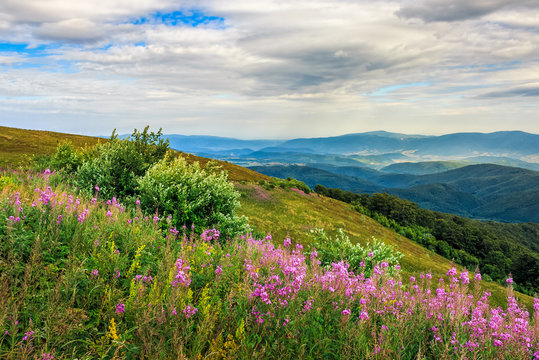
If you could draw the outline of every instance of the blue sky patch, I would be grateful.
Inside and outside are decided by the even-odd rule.
[[[60,48],[62,46],[59,44],[55,44],[41,45],[33,47],[26,43],[0,43],[0,53],[16,53],[22,55],[26,57],[42,57],[54,55],[54,53],[50,51]]]
[[[136,25],[160,23],[170,26],[179,26],[183,25],[195,27],[200,25],[215,24],[219,26],[224,26],[224,17],[210,16],[199,10],[193,10],[191,11],[176,11],[163,13],[159,12],[150,15],[146,17],[142,17],[134,20],[132,23]]]

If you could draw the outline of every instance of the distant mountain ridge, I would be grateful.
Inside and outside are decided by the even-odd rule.
[[[179,151],[191,148],[202,148],[220,150],[227,150],[248,148],[254,151],[261,150],[267,147],[273,147],[272,151],[290,149],[305,151],[310,150],[316,153],[347,154],[371,150],[373,154],[378,153],[409,151],[418,151],[430,153],[450,150],[454,152],[501,152],[506,151],[527,154],[539,154],[539,135],[518,131],[504,131],[489,133],[455,133],[438,136],[401,134],[381,131],[358,133],[329,137],[307,138],[299,138],[287,140],[245,140],[217,136],[197,135],[183,135],[173,134],[165,135],[170,141],[172,147],[180,147]]]
[[[181,135],[165,135],[170,141],[171,147],[177,150],[204,155],[211,155],[243,165],[255,165],[266,162],[298,163],[295,154],[312,156],[319,155],[330,155],[352,158],[356,164],[379,168],[401,162],[410,162],[452,160],[463,161],[465,165],[475,163],[495,163],[511,166],[517,166],[539,170],[539,135],[518,131],[507,131],[488,133],[457,133],[438,136],[413,135],[376,131],[371,132],[340,135],[331,137],[301,138],[286,140],[245,140],[215,136]],[[313,162],[308,160],[301,163],[308,164]],[[327,164],[337,165],[331,162]]]
[[[521,156],[539,153],[539,135],[516,131],[504,131],[491,133],[457,133],[438,136],[414,136],[391,133],[369,133],[351,134],[333,137],[305,139],[295,139],[284,142],[280,147],[289,149],[298,148],[308,148],[320,153],[350,154],[376,150],[380,153],[391,152],[413,151],[419,154],[463,156],[474,153],[478,155],[482,154],[515,155]]]

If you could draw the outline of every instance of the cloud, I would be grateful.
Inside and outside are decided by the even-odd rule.
[[[76,42],[96,42],[104,38],[106,31],[106,29],[87,19],[71,19],[53,23],[43,23],[34,33],[38,38],[55,41]]]
[[[537,106],[529,96],[516,96],[503,90],[524,88],[539,81],[539,33],[533,26],[532,1],[504,2],[494,0],[460,1],[356,0],[299,0],[291,2],[272,0],[207,0],[203,1],[149,0],[97,0],[92,2],[59,0],[0,0],[0,34],[7,44],[0,50],[0,107],[4,118],[15,124],[36,124],[38,119],[59,129],[77,129],[68,119],[75,118],[93,133],[106,134],[112,126],[127,131],[151,121],[169,132],[215,133],[247,137],[273,136],[278,137],[317,135],[381,129],[409,132],[407,128],[428,132],[470,126],[470,117],[487,127],[508,114],[518,113],[522,129],[539,131],[535,123]],[[493,103],[487,93],[503,95],[506,101]]]
[[[521,87],[504,90],[498,91],[489,92],[482,95],[480,97],[489,98],[496,98],[519,97],[539,97],[539,86],[531,86],[526,87]]]
[[[426,22],[441,21],[459,21],[472,19],[480,17],[502,10],[518,8],[523,9],[535,9],[539,8],[539,3],[534,0],[476,0],[472,1],[468,0],[419,0],[421,1],[408,2],[402,6],[396,14],[405,18],[417,18]]]

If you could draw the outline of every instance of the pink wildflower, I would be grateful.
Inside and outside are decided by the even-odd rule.
[[[121,314],[123,314],[125,311],[125,304],[121,303],[118,303],[116,309],[116,313]]]

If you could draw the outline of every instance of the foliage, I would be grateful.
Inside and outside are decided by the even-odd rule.
[[[392,247],[384,243],[373,237],[371,242],[364,247],[357,243],[353,245],[349,238],[342,229],[338,229],[335,235],[331,236],[323,229],[316,229],[311,231],[314,240],[311,246],[311,253],[317,253],[322,266],[328,266],[335,262],[346,260],[351,270],[359,272],[365,272],[366,276],[371,276],[374,265],[379,265],[384,262],[389,266],[393,267],[398,264],[403,255]]]
[[[50,168],[56,170],[64,170],[69,173],[76,171],[83,161],[83,157],[82,153],[77,151],[71,142],[66,140],[61,142],[58,146],[56,152],[50,160]]]
[[[108,198],[115,196],[123,198],[136,195],[137,178],[144,175],[147,169],[155,163],[163,158],[168,148],[168,141],[162,139],[161,129],[156,133],[148,131],[148,126],[141,132],[135,129],[130,138],[122,140],[118,138],[114,132],[108,142],[96,146],[93,156],[79,166],[76,174],[77,184],[82,190],[89,194],[93,194],[96,185],[99,189],[101,196]]]
[[[272,177],[269,181],[263,180],[259,180],[259,184],[268,190],[277,187],[284,189],[289,189],[294,188],[302,191],[307,194],[311,193],[311,189],[303,182],[289,177],[285,179],[275,178],[277,177]]]
[[[363,358],[368,359],[456,359],[469,358],[530,359],[537,350],[538,299],[532,316],[520,306],[513,295],[509,278],[507,310],[490,306],[490,292],[480,292],[478,274],[470,284],[469,273],[448,267],[446,276],[433,286],[430,273],[407,278],[397,267],[385,267],[386,257],[375,255],[376,247],[364,249],[378,261],[370,275],[362,271],[353,271],[345,256],[322,268],[318,262],[321,255],[304,252],[299,243],[293,248],[289,239],[279,246],[271,238],[257,239],[248,234],[234,239],[223,239],[215,229],[208,229],[201,234],[180,232],[170,227],[164,219],[145,218],[139,209],[130,209],[117,202],[77,197],[70,188],[51,183],[51,173],[4,172],[1,176],[12,179],[4,183],[0,198],[0,358],[11,359],[168,359],[172,358],[281,359],[312,358],[345,359]]]
[[[518,226],[519,231],[516,224],[502,224],[484,223],[449,214],[440,213],[418,207],[416,204],[391,195],[377,193],[370,196],[366,194],[358,194],[338,189],[329,189],[317,184],[315,191],[320,194],[353,204],[357,211],[373,218],[385,226],[417,242],[423,246],[443,256],[471,269],[478,265],[491,278],[500,283],[504,282],[507,274],[512,273],[516,283],[515,288],[526,293],[531,294],[539,291],[539,255],[523,245],[513,241],[512,235],[507,237],[505,229],[512,232],[521,231],[518,233],[528,235],[531,243],[536,236],[538,229],[529,224]]]
[[[179,228],[183,226],[194,226],[198,231],[210,226],[219,225],[219,229],[228,235],[246,230],[246,218],[236,216],[236,210],[239,206],[239,195],[235,190],[233,185],[228,181],[227,174],[221,171],[213,164],[208,164],[204,169],[196,162],[189,165],[183,157],[176,157],[168,156],[151,167],[139,181],[141,207],[147,213],[154,213],[164,217],[171,215],[173,225]]]

